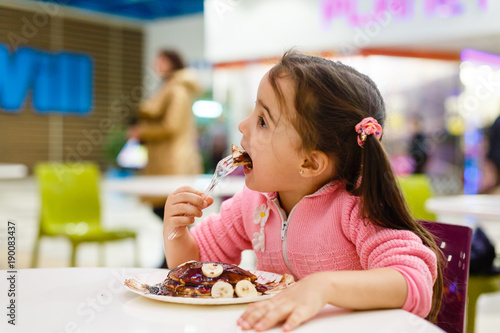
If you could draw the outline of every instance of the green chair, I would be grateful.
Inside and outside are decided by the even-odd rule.
[[[468,296],[468,310],[467,333],[474,333],[475,328],[476,312],[476,304],[478,299],[481,294],[487,293],[496,292],[500,291],[500,275],[495,275],[491,276],[485,275],[472,275],[469,277]]]
[[[420,220],[436,221],[436,216],[425,208],[425,203],[427,199],[433,197],[433,193],[430,180],[426,174],[415,174],[411,175],[398,177],[399,184],[409,208],[410,208],[412,215],[415,219]]]
[[[135,265],[138,266],[137,240],[135,232],[127,229],[113,230],[105,230],[101,225],[100,199],[99,192],[100,171],[96,163],[86,162],[84,163],[42,163],[35,166],[35,174],[38,184],[40,196],[40,220],[38,237],[35,242],[32,259],[32,267],[36,267],[39,253],[40,240],[43,236],[54,237],[63,236],[70,240],[72,246],[71,261],[71,266],[74,267],[76,263],[76,250],[81,243],[96,242],[100,244],[101,251],[105,242],[121,240],[129,238],[134,239],[135,247]],[[104,266],[104,254],[100,253],[99,260],[100,265]]]

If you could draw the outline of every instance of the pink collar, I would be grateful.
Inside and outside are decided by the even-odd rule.
[[[334,180],[324,185],[319,189],[315,192],[309,195],[305,196],[305,197],[309,198],[331,193],[342,188],[345,188],[345,181],[340,181]],[[268,200],[272,201],[278,198],[278,192],[262,192],[264,193],[260,193],[265,196]]]

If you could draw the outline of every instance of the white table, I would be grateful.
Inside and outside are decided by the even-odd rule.
[[[155,196],[164,197],[178,188],[182,186],[191,186],[203,192],[210,182],[213,175],[203,174],[201,175],[165,176],[136,176],[121,178],[106,179],[103,185],[103,189],[107,191],[119,192],[127,194],[142,196]],[[242,176],[230,176],[223,179],[214,190],[212,195],[216,201],[215,207],[221,198],[232,196],[243,188],[246,179]]]
[[[500,311],[500,292],[495,292],[493,293],[489,293],[481,294],[478,299],[476,305],[476,313],[474,333],[497,333],[500,327],[500,319],[499,315]]]
[[[474,229],[479,226],[484,229],[489,238],[495,244],[498,255],[500,252],[500,195],[459,195],[455,196],[447,196],[430,198],[426,202],[426,208],[430,211],[436,214],[438,221],[448,223],[466,225]]]
[[[51,269],[27,269],[18,271],[16,277],[16,327],[9,325],[6,306],[10,300],[7,295],[9,274],[6,270],[0,271],[0,303],[3,308],[0,325],[0,332],[184,332],[188,333],[235,332],[243,332],[236,324],[237,318],[245,311],[246,305],[226,305],[210,306],[174,304],[152,300],[130,292],[121,285],[125,278],[158,270],[138,268],[53,268]],[[403,310],[389,310],[354,312],[327,305],[317,316],[294,331],[298,333],[317,332],[444,332],[431,323]],[[276,327],[268,332],[282,332],[280,328]]]
[[[0,179],[17,179],[26,177],[28,173],[28,169],[26,165],[22,164],[8,163],[0,163]]]
[[[429,211],[433,212],[439,216],[453,218],[474,218],[483,221],[496,220],[500,222],[500,195],[459,195],[457,196],[453,196],[437,197],[431,198],[426,201],[426,207]]]

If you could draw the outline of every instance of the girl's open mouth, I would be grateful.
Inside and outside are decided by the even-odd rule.
[[[233,165],[237,166],[242,165],[244,166],[246,170],[251,170],[252,168],[252,161],[248,153],[242,148],[233,144],[232,143],[231,149],[232,147],[232,151]]]

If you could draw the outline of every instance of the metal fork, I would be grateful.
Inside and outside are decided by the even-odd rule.
[[[204,192],[207,197],[212,193],[216,186],[219,182],[221,180],[226,176],[233,172],[237,167],[233,165],[233,159],[231,154],[218,162],[216,169],[210,183]],[[182,227],[174,227],[170,232],[168,236],[168,240],[172,240],[172,239],[176,238]]]

